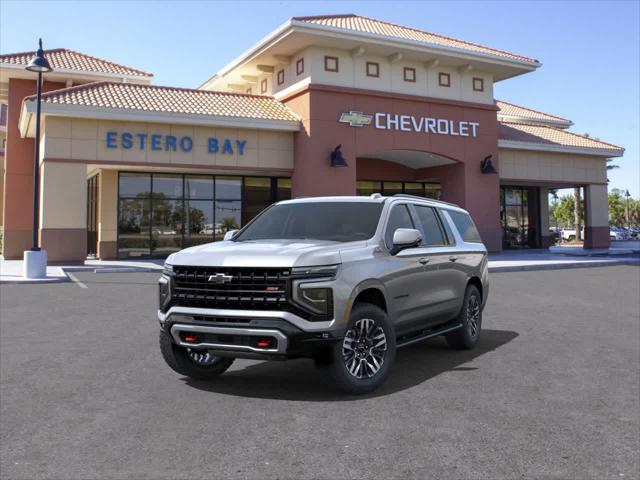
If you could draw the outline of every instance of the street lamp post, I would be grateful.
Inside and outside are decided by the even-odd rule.
[[[47,72],[51,72],[52,69],[44,54],[42,47],[42,41],[40,38],[38,50],[26,68],[27,71],[37,72],[37,92],[36,115],[36,124],[34,152],[33,204],[33,236],[32,249],[24,252],[24,278],[46,278],[47,252],[40,248],[38,232],[39,228],[39,160],[40,138],[41,106],[42,74]]]
[[[625,218],[627,225],[627,226],[630,230],[630,224],[629,205],[630,193],[628,189],[627,189],[624,195],[625,195]]]

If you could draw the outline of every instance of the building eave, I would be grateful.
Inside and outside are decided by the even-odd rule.
[[[466,50],[462,48],[437,45],[409,39],[400,39],[396,37],[366,32],[348,31],[340,28],[316,24],[290,19],[222,68],[198,87],[200,89],[205,89],[211,86],[214,82],[223,78],[231,71],[249,62],[270,47],[285,37],[293,33],[305,33],[315,35],[322,35],[349,40],[371,43],[382,46],[400,48],[406,48],[418,52],[435,55],[442,54],[464,61],[481,61],[499,66],[517,68],[522,70],[508,78],[533,71],[543,65],[537,61],[527,61],[486,53]]]
[[[122,74],[107,72],[103,72],[83,70],[63,69],[58,68],[45,75],[46,78],[55,78],[56,76],[67,77],[74,77],[95,78],[105,80],[124,80],[143,83],[149,83],[153,80],[153,75],[149,76],[142,75]],[[25,65],[19,64],[3,63],[0,64],[0,68],[12,71],[18,71],[28,73],[26,74],[32,76],[35,75],[26,71]]]
[[[202,115],[162,112],[153,112],[129,109],[118,109],[103,107],[92,107],[77,105],[55,104],[42,103],[42,116],[53,116],[103,120],[185,125],[236,128],[293,132],[300,131],[300,121],[262,119],[252,118],[209,115]],[[34,99],[23,102],[19,123],[20,133],[22,137],[30,136],[31,126],[36,109],[36,103]]]
[[[554,144],[545,144],[529,142],[523,142],[507,140],[498,140],[498,148],[532,151],[552,152],[556,153],[577,154],[607,158],[620,157],[624,155],[624,149],[607,149],[583,147],[577,147]]]
[[[573,121],[551,120],[545,120],[522,116],[510,115],[502,114],[498,111],[498,121],[501,121],[509,123],[516,123],[532,125],[546,126],[550,126],[562,129],[567,129],[574,125]]]

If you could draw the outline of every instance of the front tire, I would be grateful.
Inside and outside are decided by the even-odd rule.
[[[198,380],[210,380],[225,372],[235,360],[234,358],[220,357],[216,356],[205,350],[193,350],[178,346],[173,342],[170,334],[161,330],[159,339],[162,356],[169,367],[179,374]]]
[[[386,380],[396,355],[395,333],[386,313],[380,308],[371,304],[361,303],[354,306],[351,312],[345,336],[342,341],[335,344],[330,353],[331,362],[328,367],[330,375],[335,383],[342,391],[352,394],[365,394],[377,389]]]
[[[477,287],[473,285],[469,285],[466,290],[462,309],[457,319],[458,322],[462,324],[461,328],[445,336],[446,340],[450,347],[457,349],[471,349],[475,347],[480,338],[482,319],[482,300],[481,295]]]

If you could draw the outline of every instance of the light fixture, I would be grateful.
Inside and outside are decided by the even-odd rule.
[[[43,73],[51,72],[53,70],[49,62],[44,55],[42,47],[42,39],[39,39],[39,47],[35,55],[31,60],[26,69],[26,70],[34,72]]]
[[[484,174],[496,174],[498,173],[492,163],[492,155],[487,155],[480,163],[481,173]]]
[[[341,150],[341,143],[331,152],[330,158],[331,166],[334,167],[348,167],[347,161],[343,158]]]

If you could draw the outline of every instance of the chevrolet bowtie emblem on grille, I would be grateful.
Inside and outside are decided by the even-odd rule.
[[[232,275],[228,275],[221,273],[217,273],[208,277],[208,281],[214,283],[219,284],[228,283],[232,281],[234,277]]]
[[[366,114],[362,112],[358,111],[351,111],[347,112],[343,112],[339,118],[339,122],[344,123],[349,123],[350,126],[355,127],[361,127],[365,125],[370,125],[373,119],[373,115]]]

